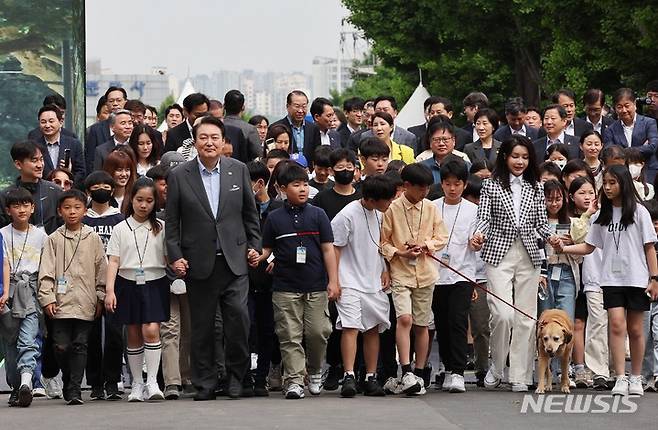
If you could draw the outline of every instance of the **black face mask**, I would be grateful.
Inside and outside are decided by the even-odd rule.
[[[112,191],[110,190],[102,189],[98,189],[96,190],[92,190],[90,193],[92,200],[98,203],[103,204],[107,203],[112,197]]]
[[[351,184],[354,178],[354,170],[343,170],[339,171],[334,171],[334,179],[338,184],[345,185]]]

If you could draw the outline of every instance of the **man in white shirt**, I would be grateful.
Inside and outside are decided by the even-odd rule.
[[[567,112],[563,107],[557,104],[553,104],[546,107],[543,114],[543,125],[546,132],[546,136],[537,138],[533,143],[538,162],[547,159],[546,152],[551,145],[559,143],[566,145],[570,155],[570,159],[579,157],[579,139],[571,135],[566,134],[565,129],[567,125]]]
[[[575,95],[573,91],[569,89],[561,89],[553,95],[552,100],[553,104],[558,104],[564,108],[566,112],[566,124],[564,130],[565,134],[579,138],[586,131],[592,128],[592,125],[581,119],[576,117],[575,100]]]
[[[593,129],[602,135],[605,130],[613,121],[611,118],[602,116],[602,109],[605,100],[605,96],[602,90],[598,89],[588,89],[583,98],[584,111],[586,112],[585,121],[592,125]]]
[[[333,149],[336,149],[341,146],[340,137],[337,131],[331,128],[331,124],[335,117],[335,114],[332,103],[326,98],[319,97],[314,100],[313,101],[310,107],[310,112],[317,127],[317,131],[312,141],[312,149],[311,154],[314,154],[315,149],[319,146],[329,146]]]

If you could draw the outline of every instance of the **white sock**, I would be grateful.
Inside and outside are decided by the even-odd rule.
[[[574,369],[576,372],[581,371],[583,371],[585,369],[585,365],[583,364],[576,364]]]
[[[147,372],[147,384],[157,384],[157,373],[159,368],[161,356],[161,342],[155,343],[144,343],[144,355],[146,364]]]
[[[344,376],[351,375],[351,376],[355,376],[355,375],[354,371],[345,371],[344,374]]]
[[[133,384],[143,384],[142,369],[144,358],[144,346],[139,348],[127,348],[128,363],[133,379]]]
[[[31,373],[27,372],[23,373],[21,373],[21,381],[20,386],[27,385],[31,391],[32,387],[32,379],[33,375]]]

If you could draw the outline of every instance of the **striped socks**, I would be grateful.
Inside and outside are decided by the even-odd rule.
[[[144,347],[134,348],[128,348],[126,349],[129,367],[133,378],[133,384],[143,384],[142,370],[142,366],[144,361]]]
[[[157,374],[160,363],[161,357],[161,342],[155,343],[144,343],[144,355],[146,364],[147,374],[147,384],[157,384]]]

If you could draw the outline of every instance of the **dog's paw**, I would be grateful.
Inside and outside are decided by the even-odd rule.
[[[544,392],[544,389],[538,387],[535,391],[535,394],[544,394],[545,390]]]
[[[561,388],[561,392],[564,393],[568,394],[570,393],[570,389],[569,385],[562,385]]]
[[[547,392],[551,392],[552,390],[552,384],[546,386],[546,390]]]

